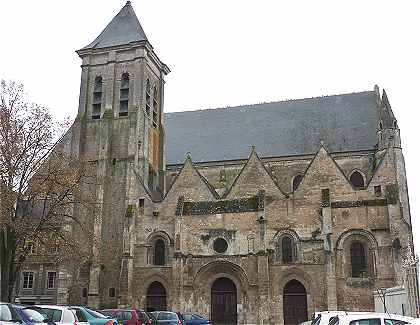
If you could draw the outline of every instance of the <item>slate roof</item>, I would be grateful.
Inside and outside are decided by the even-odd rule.
[[[102,48],[115,46],[128,44],[132,42],[143,41],[147,41],[147,37],[131,5],[130,1],[127,1],[127,3],[93,42],[83,48],[84,49]]]
[[[376,135],[378,120],[378,109],[375,91],[330,96],[224,108],[172,113],[165,113],[166,165],[184,163],[187,151],[191,153],[193,162],[220,161],[224,160],[247,159],[254,144],[260,157],[274,157],[307,154],[313,154],[317,152],[322,140],[330,152],[336,152],[366,150],[374,150],[377,142]]]

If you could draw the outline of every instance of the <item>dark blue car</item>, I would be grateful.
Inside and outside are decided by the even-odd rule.
[[[45,324],[54,325],[54,323],[45,323],[44,318],[40,313],[35,310],[31,309],[27,306],[12,304],[4,303],[0,303],[0,325],[16,325],[20,324],[29,325],[40,325],[40,323]]]
[[[181,314],[183,315],[186,325],[199,325],[210,324],[210,321],[199,315],[195,313],[185,313]]]

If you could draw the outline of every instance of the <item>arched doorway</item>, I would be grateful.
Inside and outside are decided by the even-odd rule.
[[[157,281],[153,281],[155,282],[151,283],[147,291],[146,302],[146,310],[149,311],[162,311],[167,310],[166,295],[166,291],[162,284]]]
[[[225,277],[221,277],[216,280],[213,284],[211,290],[211,318],[212,324],[237,324],[237,291],[236,286],[233,281]]]
[[[307,301],[307,293],[305,288],[299,281],[295,280],[290,280],[285,286],[283,290],[283,303],[284,325],[296,325],[300,323],[308,320]]]

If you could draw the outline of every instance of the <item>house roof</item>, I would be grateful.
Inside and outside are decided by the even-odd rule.
[[[83,48],[84,49],[102,48],[123,45],[133,42],[143,41],[147,41],[147,37],[131,5],[129,0],[126,4],[93,42]]]
[[[364,92],[277,102],[224,108],[171,113],[165,113],[166,161],[167,165],[183,163],[187,152],[191,153],[194,162],[204,162],[243,159],[248,159],[250,147],[255,145],[260,157],[274,157],[317,153],[321,140],[330,152],[337,152],[367,150],[374,150],[377,143],[378,107],[376,94],[373,90]]]

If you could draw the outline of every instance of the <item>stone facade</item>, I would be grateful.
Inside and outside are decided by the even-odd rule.
[[[248,159],[194,163],[194,157],[185,152],[185,163],[165,165],[165,138],[163,114],[164,78],[170,69],[159,60],[147,38],[125,44],[117,44],[100,48],[88,47],[77,51],[83,62],[78,116],[72,128],[69,148],[74,154],[89,158],[97,167],[97,175],[100,185],[85,191],[95,191],[101,206],[95,217],[95,233],[103,244],[93,248],[95,259],[76,273],[60,269],[57,302],[76,304],[87,304],[95,308],[134,306],[147,309],[160,308],[197,312],[212,319],[216,323],[221,313],[240,324],[291,324],[304,320],[317,310],[375,310],[374,289],[411,285],[409,301],[415,305],[418,300],[417,280],[407,279],[407,270],[402,267],[402,262],[411,252],[413,245],[406,179],[399,130],[385,94],[381,97],[376,87],[375,94],[382,120],[377,130],[377,149],[346,152],[330,152],[327,146],[320,142],[318,152],[292,156],[258,157],[258,148],[252,147]],[[357,186],[351,177],[356,170],[363,179],[363,186]],[[128,94],[124,92],[124,74],[128,75]],[[128,113],[122,109],[124,98],[128,98]],[[411,309],[414,316],[419,313],[418,304]],[[295,175],[301,175],[301,180],[293,186]],[[356,255],[354,243],[358,245],[362,254]],[[129,2],[123,9],[132,13]]]

